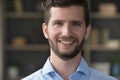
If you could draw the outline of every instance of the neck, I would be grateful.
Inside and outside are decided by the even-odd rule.
[[[80,62],[81,58],[81,54],[79,54],[75,57],[71,59],[67,60],[64,60],[60,58],[56,55],[53,53],[52,55],[51,53],[50,60],[54,68],[59,75],[65,80],[69,80],[69,76],[74,72],[75,72]]]

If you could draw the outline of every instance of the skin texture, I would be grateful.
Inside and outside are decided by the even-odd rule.
[[[64,7],[52,7],[50,10],[50,18],[48,24],[43,23],[43,32],[45,36],[48,40],[50,45],[50,60],[53,66],[60,76],[65,80],[69,80],[69,76],[76,70],[81,58],[81,50],[84,42],[88,37],[91,30],[91,28],[90,26],[86,27],[84,16],[84,11],[83,7],[79,6],[72,5],[74,6]]]

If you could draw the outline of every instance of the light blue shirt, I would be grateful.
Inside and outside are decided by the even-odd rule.
[[[104,74],[89,67],[86,63],[84,59],[82,58],[80,63],[76,71],[77,72],[75,72],[72,74],[71,75],[69,78],[69,80],[119,80],[117,79],[116,79],[110,76]],[[32,74],[28,76],[21,80],[64,80],[60,77],[59,73],[58,75],[57,73],[54,69],[49,59],[50,58],[48,58],[45,64],[42,69],[39,70]]]

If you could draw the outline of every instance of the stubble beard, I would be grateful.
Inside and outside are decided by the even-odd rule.
[[[75,47],[73,51],[70,51],[72,52],[68,54],[66,53],[60,52],[59,47],[58,49],[57,45],[54,44],[52,40],[48,39],[50,46],[53,52],[60,58],[64,60],[68,60],[73,58],[77,56],[79,53],[80,55],[80,52],[82,49],[85,39],[84,37],[83,40],[80,42],[82,43],[80,43],[76,46]]]

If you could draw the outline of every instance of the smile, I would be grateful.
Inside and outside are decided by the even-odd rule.
[[[72,40],[71,41],[59,40],[59,42],[63,44],[70,45],[76,42]]]

